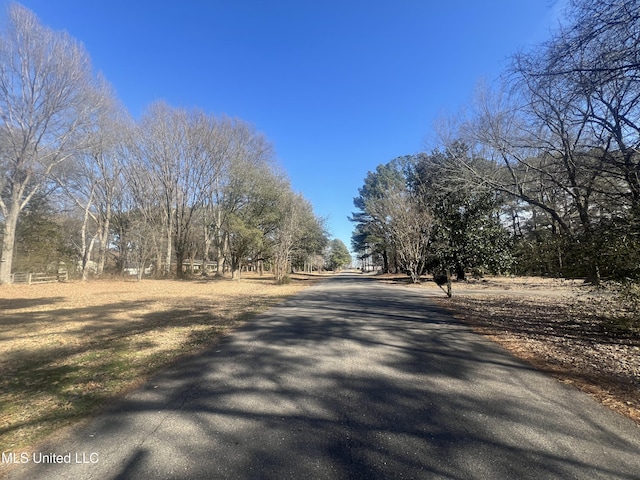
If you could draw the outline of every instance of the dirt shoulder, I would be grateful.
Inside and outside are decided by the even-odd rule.
[[[626,328],[624,314],[611,293],[605,290],[596,290],[582,282],[527,277],[514,279],[494,278],[453,284],[453,298],[449,298],[431,281],[417,287],[425,290],[439,305],[448,310],[458,319],[470,325],[475,331],[488,337],[528,363],[566,383],[586,392],[608,407],[632,419],[640,426],[640,331]],[[390,278],[382,281],[397,281]]]

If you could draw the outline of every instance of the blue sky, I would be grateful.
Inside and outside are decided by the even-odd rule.
[[[56,30],[65,30],[84,44],[97,71],[101,71],[136,119],[151,102],[162,99],[177,107],[198,107],[213,114],[225,114],[251,123],[274,144],[279,162],[288,173],[293,187],[312,203],[317,214],[328,219],[329,232],[350,247],[352,202],[368,171],[399,156],[424,151],[434,120],[469,104],[478,81],[493,81],[507,66],[509,56],[544,40],[557,21],[559,5],[553,0],[366,0],[195,0],[163,1],[26,0],[19,2],[36,13],[42,23]]]

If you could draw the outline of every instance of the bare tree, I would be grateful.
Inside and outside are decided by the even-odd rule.
[[[10,283],[16,226],[19,216],[36,192],[44,190],[50,186],[52,170],[85,147],[86,134],[93,123],[94,115],[102,102],[102,92],[92,74],[89,58],[81,45],[64,33],[53,31],[41,25],[33,13],[18,4],[11,4],[8,10],[8,27],[0,36],[0,173],[0,210],[4,221],[3,240],[0,261],[0,283]]]
[[[216,121],[199,111],[189,111],[170,107],[164,103],[158,102],[149,108],[141,122],[136,141],[136,154],[139,164],[144,167],[139,171],[146,172],[148,183],[157,187],[158,203],[162,207],[165,219],[166,251],[164,262],[164,273],[169,274],[172,255],[176,255],[178,277],[182,275],[182,264],[189,251],[196,220],[196,212],[205,205],[210,191],[219,175],[220,161],[215,149]]]
[[[428,251],[433,220],[429,206],[426,204],[424,195],[415,194],[406,188],[395,188],[388,191],[385,196],[377,204],[375,215],[385,220],[386,226],[390,240],[393,243],[400,267],[409,275],[414,283],[420,283],[420,276],[425,272],[428,260]]]
[[[287,184],[283,182],[279,203],[279,217],[272,236],[273,242],[271,247],[275,280],[279,284],[285,283],[291,270],[292,256],[296,248],[301,248],[302,241],[305,233],[303,229],[314,217],[309,204],[302,196],[293,192]]]
[[[417,187],[413,189],[410,173],[414,167],[415,157],[408,156],[398,158],[385,165],[379,165],[375,172],[368,173],[363,187],[359,189],[360,196],[354,199],[354,205],[361,211],[353,214],[352,221],[359,223],[357,232],[364,237],[364,241],[358,242],[358,248],[366,247],[370,248],[380,244],[384,245],[383,251],[392,250],[399,268],[408,274],[414,283],[418,283],[427,266],[428,259],[427,255],[430,241],[433,218],[426,196]]]
[[[216,250],[215,257],[220,268],[218,272],[221,276],[224,268],[224,244],[222,232],[222,226],[224,219],[224,213],[222,208],[225,188],[229,175],[229,166],[233,156],[232,150],[233,144],[232,139],[233,135],[234,121],[225,118],[215,120],[215,125],[205,140],[210,163],[215,166],[209,173],[210,179],[209,188],[203,192],[202,205],[198,212],[198,216],[202,235],[203,266],[209,261],[212,249],[215,245]],[[207,273],[203,267],[203,275]]]
[[[110,100],[98,119],[98,126],[94,134],[85,161],[87,178],[93,178],[96,186],[95,204],[98,244],[99,249],[97,259],[96,274],[101,275],[104,271],[107,255],[110,236],[111,223],[118,198],[123,192],[125,187],[124,172],[125,159],[129,154],[127,140],[133,127],[132,122],[125,110],[115,99],[115,95],[111,95]]]
[[[122,193],[123,187],[122,169],[124,164],[123,158],[126,154],[125,140],[129,134],[130,122],[123,109],[117,102],[112,93],[97,114],[95,128],[89,132],[87,148],[65,164],[65,168],[52,172],[55,179],[67,195],[82,212],[83,218],[81,230],[80,243],[77,248],[81,259],[82,280],[86,280],[91,269],[97,274],[103,274],[110,233],[110,227],[116,196]],[[99,251],[97,263],[92,260],[93,248],[97,243]]]
[[[162,208],[163,216],[164,244],[164,257],[158,267],[165,276],[170,274],[173,250],[172,235],[175,222],[175,205],[177,197],[177,185],[180,173],[175,164],[180,153],[176,151],[181,145],[181,134],[185,128],[178,126],[178,114],[173,115],[170,107],[163,103],[156,103],[149,108],[142,119],[136,132],[134,140],[135,144],[134,151],[140,174],[147,177],[140,182],[153,186],[152,192],[157,198],[157,204]]]
[[[212,186],[213,207],[215,220],[212,226],[214,233],[214,247],[216,251],[217,275],[222,275],[224,271],[225,257],[229,257],[231,261],[232,277],[239,278],[240,270],[248,255],[263,249],[264,229],[263,217],[277,197],[276,178],[274,171],[272,146],[263,135],[256,131],[252,126],[237,120],[232,121],[224,120],[225,139],[220,144],[220,156],[223,160],[221,168]]]
[[[612,230],[618,235],[638,238],[640,234],[640,81],[640,32],[640,1],[572,0],[569,4],[567,24],[558,30],[541,47],[514,56],[504,90],[498,95],[483,93],[476,104],[476,117],[466,124],[462,139],[479,147],[476,156],[460,161],[461,170],[478,184],[489,185],[526,203],[535,224],[546,223],[553,235],[569,246],[576,262],[597,283],[602,264],[610,264],[619,245],[608,251]],[[624,251],[633,257],[634,248]]]
[[[590,145],[606,173],[609,183],[606,193],[617,203],[628,205],[635,218],[636,229],[640,229],[640,28],[640,0],[571,0],[568,12],[572,21],[546,43],[541,51],[515,57],[519,62],[524,64],[523,77],[536,79],[538,83],[562,85],[576,93],[577,99],[574,105],[579,115],[586,119],[592,141]]]
[[[528,92],[532,95],[524,102],[521,97],[507,98],[505,93],[484,91],[478,94],[476,105],[476,117],[463,126],[462,137],[467,145],[475,145],[477,149],[470,154],[456,155],[456,149],[448,144],[447,149],[458,162],[458,176],[478,185],[484,185],[517,198],[545,212],[563,234],[570,236],[578,232],[578,225],[585,231],[591,227],[590,206],[599,172],[591,167],[595,160],[580,147],[585,124],[571,124],[571,120],[562,104],[537,92]]]
[[[120,264],[123,272],[135,272],[139,281],[141,281],[146,270],[153,271],[152,266],[157,267],[162,259],[163,224],[164,216],[160,207],[156,190],[156,185],[149,183],[146,173],[134,162],[127,162],[123,171],[126,186],[119,198],[123,203],[116,218],[119,228],[119,236]],[[154,252],[156,256],[156,265],[149,264]]]

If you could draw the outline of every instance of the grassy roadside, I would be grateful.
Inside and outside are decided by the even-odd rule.
[[[290,285],[275,286],[271,277],[246,276],[240,282],[224,279],[205,281],[146,280],[142,282],[115,281],[0,287],[0,435],[0,451],[14,451],[32,446],[51,433],[88,416],[142,383],[149,376],[182,356],[197,353],[214,343],[219,337],[251,316],[264,311],[314,282],[318,277],[295,275]]]

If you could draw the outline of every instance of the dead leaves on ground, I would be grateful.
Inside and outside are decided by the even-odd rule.
[[[607,294],[569,291],[561,296],[528,295],[525,288],[519,295],[482,294],[474,295],[459,295],[452,298],[439,300],[440,304],[477,331],[488,336],[522,359],[595,397],[605,405],[631,418],[640,424],[640,332],[633,327],[633,322],[624,323],[627,313],[624,308],[619,308],[615,298]]]

